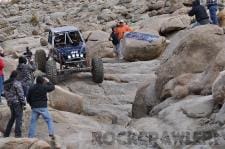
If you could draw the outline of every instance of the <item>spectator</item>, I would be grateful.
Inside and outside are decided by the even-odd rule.
[[[53,122],[47,107],[47,93],[53,91],[55,88],[54,84],[51,83],[47,81],[47,80],[40,76],[39,75],[36,79],[36,84],[35,84],[29,89],[27,97],[27,102],[30,104],[32,111],[31,119],[29,128],[29,132],[28,137],[31,138],[35,137],[36,133],[36,126],[37,120],[41,114],[48,126],[49,137],[50,136],[53,140],[54,138],[54,133],[53,126]]]
[[[112,31],[110,35],[109,40],[113,42],[112,43],[114,46],[114,51],[117,55],[118,57],[119,51],[118,53],[119,47],[119,40],[116,33],[116,27],[118,26],[113,26],[112,29]]]
[[[123,21],[125,20],[120,20],[118,23],[116,28],[115,31],[119,40],[120,40],[125,36],[123,35],[127,32],[131,32],[133,30]]]
[[[217,0],[207,0],[207,3],[206,3],[209,10],[210,16],[210,18],[212,22],[212,24],[218,25],[218,21],[217,14],[218,5]]]
[[[29,47],[26,47],[26,53],[25,51],[24,55],[29,61],[31,61],[33,53],[30,51]]]
[[[13,71],[10,76],[10,78],[6,81],[4,83],[4,89],[5,97],[7,101],[7,103],[10,108],[11,113],[11,117],[7,125],[4,135],[4,137],[9,137],[11,132],[12,127],[14,123],[14,121],[16,121],[15,126],[15,137],[22,137],[22,132],[21,130],[22,126],[23,108],[26,104],[24,97],[24,94],[21,82],[20,82],[16,79],[18,74],[17,71]]]
[[[115,32],[119,41],[119,48],[118,52],[119,56],[119,59],[123,59],[122,52],[123,49],[122,44],[122,40],[123,38],[125,33],[127,32],[131,32],[133,30],[123,21],[125,20],[120,20],[117,25],[116,30],[115,28]]]
[[[4,83],[4,77],[3,70],[5,66],[3,58],[4,56],[3,50],[1,50],[0,53],[0,104],[2,104],[1,96],[3,93],[4,86],[3,81]]]
[[[195,19],[198,21],[191,26],[194,27],[201,25],[209,24],[209,17],[204,6],[200,5],[200,1],[198,0],[196,0],[192,2],[192,8],[188,13],[189,16],[195,16]]]
[[[188,13],[189,16],[195,16],[197,22],[192,25],[192,27],[195,27],[201,25],[209,24],[209,19],[208,15],[204,6],[200,5],[200,1],[198,0],[196,0],[192,2],[192,8]]]
[[[18,80],[21,81],[24,91],[24,95],[26,96],[29,88],[33,83],[34,79],[33,72],[35,71],[36,67],[32,61],[31,62],[27,62],[27,59],[24,57],[19,57],[19,63],[17,67],[18,75]]]

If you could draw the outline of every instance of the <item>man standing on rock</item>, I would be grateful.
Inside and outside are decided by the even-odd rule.
[[[119,49],[118,54],[119,52],[119,58],[121,59],[123,58],[122,53],[122,48],[123,50],[122,44],[122,40],[124,36],[124,35],[126,32],[130,32],[133,30],[123,21],[125,20],[120,20],[117,25],[117,26],[115,30],[117,36],[120,43],[119,44]]]
[[[9,137],[14,121],[16,121],[15,128],[15,137],[22,137],[22,132],[21,130],[22,126],[23,108],[26,104],[24,96],[24,94],[21,82],[20,82],[16,79],[18,74],[17,71],[13,71],[10,76],[10,78],[6,81],[4,83],[4,89],[5,97],[7,101],[7,103],[10,108],[11,113],[11,117],[7,125],[7,127],[4,134],[4,137]]]
[[[200,1],[198,0],[196,0],[192,2],[192,8],[188,13],[189,16],[195,16],[195,17],[197,21],[197,22],[192,25],[192,28],[197,26],[202,25],[209,24],[209,18],[206,10],[204,6],[200,5]]]
[[[217,14],[218,5],[217,0],[207,0],[207,6],[209,10],[210,16],[210,18],[212,22],[212,24],[218,25],[218,21]]]
[[[40,115],[42,116],[46,123],[47,123],[48,127],[49,136],[53,139],[54,139],[53,121],[47,107],[47,103],[48,99],[47,97],[47,93],[53,91],[55,88],[54,84],[53,84],[46,79],[40,76],[39,75],[36,79],[36,84],[35,84],[29,89],[27,97],[27,102],[30,104],[32,111],[31,119],[29,128],[29,132],[28,137],[30,138],[34,138],[36,135],[36,127],[37,121]]]
[[[119,53],[118,51],[119,49],[119,40],[116,33],[116,27],[118,26],[114,25],[116,26],[112,26],[112,31],[110,35],[109,40],[113,42],[112,43],[114,47],[114,51],[118,57]]]

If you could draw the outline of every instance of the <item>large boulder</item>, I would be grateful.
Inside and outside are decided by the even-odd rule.
[[[165,99],[172,96],[173,97],[174,97],[177,99],[181,99],[191,94],[198,95],[207,95],[211,94],[211,87],[213,82],[219,73],[219,70],[215,68],[214,69],[213,66],[209,68],[209,69],[202,73],[196,73],[194,74],[190,73],[186,73],[182,74],[167,82],[164,86],[160,97],[164,99]],[[213,67],[213,71],[212,69]]]
[[[191,18],[189,16],[185,15],[181,15],[179,16],[175,16],[170,18],[162,24],[161,29],[160,27],[160,32],[163,34],[167,34],[177,31],[181,30],[189,26],[191,22]]]
[[[224,103],[225,95],[225,71],[221,72],[220,74],[217,78],[213,84],[212,89],[212,94],[214,99],[217,103],[222,104]]]
[[[178,40],[173,45],[166,49],[166,53],[173,53],[166,57],[162,62],[160,67],[156,72],[158,76],[156,82],[156,94],[159,99],[161,97],[163,88],[166,83],[173,78],[185,73],[200,73],[206,70],[209,66],[211,64],[215,63],[216,58],[218,54],[225,46],[224,42],[225,38],[224,33],[222,29],[216,26],[210,25],[202,26],[190,30],[184,31],[180,34],[183,34],[183,37],[179,36]]]
[[[155,105],[159,104],[159,99],[158,101],[155,95],[155,76],[150,82],[143,86],[139,88],[137,92],[136,93],[135,99],[132,106],[132,116],[135,118],[139,118],[147,116],[149,112]]]
[[[91,60],[92,58],[96,57],[107,58],[111,58],[115,57],[115,53],[114,52],[112,43],[107,41],[104,42],[100,41],[89,41],[86,43],[87,47],[87,58]]]
[[[203,118],[209,116],[213,111],[214,105],[214,101],[212,97],[213,96],[206,96],[202,97],[199,97],[196,101],[189,104],[183,106],[182,109],[185,114],[189,117],[194,118]]]
[[[40,47],[40,38],[36,36],[37,37],[29,37],[19,38],[11,40],[8,40],[2,43],[2,48],[4,48],[6,52],[12,51],[23,52],[25,51],[26,47],[29,47],[31,49]]]
[[[163,15],[161,15],[157,16],[149,17],[138,22],[137,25],[138,26],[136,31],[138,32],[142,32],[156,35],[159,35],[160,29],[163,23],[168,20],[171,16],[167,14]]]
[[[47,143],[44,141],[36,139],[20,138],[1,138],[0,141],[0,148],[5,149],[29,149],[27,148],[34,149],[51,149],[51,146]]]
[[[109,33],[99,30],[95,31],[91,31],[89,35],[88,41],[108,41],[109,35],[110,37]]]
[[[163,50],[165,49],[166,45],[166,40],[164,37],[147,34],[134,32],[132,33],[127,33],[123,39],[122,42],[122,54],[124,59],[128,61],[143,60],[151,60],[156,58],[159,57]],[[152,38],[152,40],[150,41],[145,40],[141,39],[137,39],[136,37],[140,37],[141,36],[150,36],[147,38]],[[129,34],[134,34],[135,37],[129,37],[128,38]]]
[[[104,32],[100,30],[95,30],[97,31],[88,31],[83,33],[84,37],[87,41],[86,46],[87,44],[87,55],[88,59],[92,59],[94,57],[99,57],[103,58],[106,57],[111,58],[115,56],[113,49],[113,47],[112,43],[108,40],[109,36],[109,33]]]
[[[49,98],[50,104],[51,107],[56,109],[58,110],[70,112],[77,113],[79,114],[80,113],[83,111],[83,99],[82,97],[62,88],[58,86],[56,86],[54,91],[49,94]]]
[[[48,45],[48,41],[44,38],[40,38],[40,42],[41,46],[47,46]]]

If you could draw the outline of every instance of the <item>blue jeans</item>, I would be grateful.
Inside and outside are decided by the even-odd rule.
[[[4,86],[4,76],[2,75],[0,75],[0,103],[1,101],[1,96],[3,92]]]
[[[119,52],[119,48],[120,44],[119,43],[115,45],[114,46],[114,50],[113,48],[114,51],[117,55],[118,57],[119,53],[118,50]]]
[[[209,8],[210,16],[210,18],[212,22],[212,24],[218,25],[218,20],[216,12],[217,14],[217,8],[218,10],[217,5],[214,5],[212,6],[207,7]]]
[[[33,108],[32,111],[31,119],[29,129],[28,137],[30,138],[34,138],[36,135],[36,129],[37,121],[40,115],[41,115],[47,124],[48,128],[48,131],[49,135],[54,135],[53,122],[50,114],[47,108]]]

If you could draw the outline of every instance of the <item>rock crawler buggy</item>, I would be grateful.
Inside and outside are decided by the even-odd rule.
[[[44,72],[46,72],[46,76],[53,82],[56,83],[60,80],[60,76],[64,76],[64,74],[80,72],[90,72],[92,73],[93,81],[97,83],[102,83],[104,78],[103,65],[101,58],[92,58],[89,63],[89,61],[86,57],[86,45],[84,40],[79,30],[76,28],[72,26],[66,26],[62,27],[54,28],[50,29],[48,37],[48,43],[53,47],[51,48],[50,48],[48,56],[46,54],[44,50],[37,50],[35,54],[35,61],[38,69]]]

